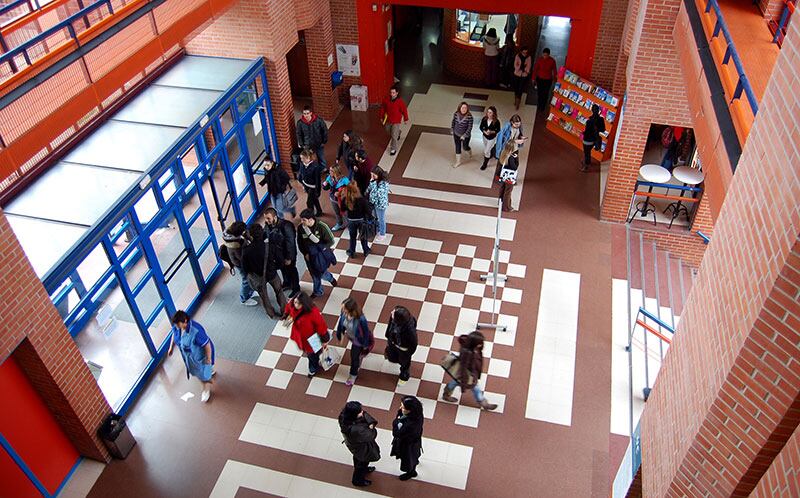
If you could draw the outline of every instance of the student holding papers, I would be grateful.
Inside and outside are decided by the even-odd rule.
[[[285,310],[286,325],[291,325],[290,339],[308,356],[309,368],[308,378],[313,377],[319,369],[320,353],[330,339],[327,326],[319,310],[313,303],[309,295],[305,292],[301,292],[287,303]]]

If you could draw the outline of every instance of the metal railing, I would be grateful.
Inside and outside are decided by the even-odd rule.
[[[699,230],[695,232],[703,241],[706,246],[710,241],[710,237],[705,234],[701,231],[699,231]]]
[[[673,327],[667,324],[643,307],[639,307],[635,321],[631,328],[626,349],[629,355],[633,356],[633,339],[636,332],[637,328],[641,327],[644,335],[644,364],[645,386],[643,390],[644,399],[646,402],[651,391],[649,372],[650,368],[649,363],[649,359],[650,351],[646,340],[647,334],[651,334],[667,345],[671,344],[672,339],[671,337],[675,332]],[[662,360],[664,355],[663,347],[659,347],[659,359]],[[657,328],[645,321],[650,319],[657,327]],[[631,375],[630,379],[632,392],[633,381],[631,369]],[[670,333],[668,337],[664,332]],[[631,359],[629,365],[633,364]]]
[[[656,224],[655,207],[649,203],[650,199],[659,199],[672,201],[675,211],[669,225],[670,229],[677,215],[677,210],[682,203],[693,204],[697,204],[700,200],[696,195],[702,192],[703,188],[665,183],[659,183],[643,181],[636,181],[629,206],[627,222],[632,222],[638,212],[642,217],[646,217],[647,213],[653,212],[654,225]],[[658,188],[665,189],[667,193],[665,194],[653,192],[653,188]],[[680,195],[669,195],[669,190],[676,190],[680,191]],[[636,204],[637,197],[644,197],[645,201]],[[638,189],[641,187],[646,187],[648,191],[642,191]],[[688,192],[692,195],[689,197],[683,196]]]
[[[775,28],[774,29],[773,43],[776,43],[780,48],[786,33],[788,22],[796,8],[795,0],[784,0],[784,8],[778,22],[773,25],[774,21],[770,21],[770,26]]]

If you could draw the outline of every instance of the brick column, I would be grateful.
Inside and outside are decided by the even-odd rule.
[[[313,105],[315,112],[327,120],[333,120],[338,114],[341,107],[338,100],[338,92],[332,89],[330,76],[332,72],[337,70],[337,67],[330,14],[330,8],[326,1],[324,8],[325,12],[311,28],[305,30],[305,35]],[[331,60],[330,66],[328,62],[329,56]]]
[[[31,265],[4,215],[0,209],[0,328],[0,362],[12,354],[67,436],[80,454],[98,460],[107,460],[110,456],[97,436],[97,430],[111,410],[91,373],[85,364],[80,352]]]
[[[752,494],[751,498],[796,498],[800,492],[800,427],[798,427],[765,474]]]
[[[714,234],[681,317],[680,323],[642,416],[642,468],[644,496],[747,496],[757,488],[759,496],[778,496],[771,487],[772,472],[779,474],[781,461],[792,456],[793,436],[800,420],[800,239],[798,229],[800,199],[800,151],[784,145],[793,143],[794,117],[788,110],[800,106],[800,95],[792,91],[800,50],[800,24],[790,28],[714,228]]]
[[[276,61],[266,59],[267,76],[273,117],[276,133],[279,151],[283,164],[288,166],[292,149],[296,146],[296,142],[294,112],[287,61],[284,56]]]
[[[607,89],[611,89],[613,85],[619,58],[623,37],[629,0],[603,0],[602,5],[600,23],[591,76],[595,83]]]
[[[780,16],[784,9],[784,0],[759,0],[759,6],[764,15],[765,19],[778,21],[780,18]]]
[[[621,128],[617,132],[616,154],[610,169],[602,206],[601,219],[620,222],[626,219],[632,193],[642,161],[648,133],[651,123],[692,127],[681,67],[672,35],[681,1],[677,0],[650,0],[637,8],[645,10],[641,26],[634,25],[628,67],[627,103]]]

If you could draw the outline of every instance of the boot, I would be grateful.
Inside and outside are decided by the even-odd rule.
[[[448,389],[446,385],[443,391],[442,398],[442,399],[449,402],[453,402],[457,403],[458,399],[452,396],[453,391],[449,389]]]
[[[454,168],[458,168],[461,164],[461,154],[456,154],[455,157],[456,158],[454,164],[451,166]]]
[[[498,405],[489,403],[486,399],[483,399],[480,403],[481,408],[484,410],[488,411],[492,411],[496,409]]]
[[[483,162],[480,168],[482,170],[486,170],[487,166],[488,168],[488,163],[490,159],[490,158],[485,157]]]

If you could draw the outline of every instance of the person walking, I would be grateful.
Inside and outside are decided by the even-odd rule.
[[[391,313],[385,336],[386,336],[387,344],[385,351],[385,357],[389,362],[400,364],[399,385],[405,384],[410,378],[410,369],[412,357],[416,350],[418,345],[417,329],[416,328],[417,323],[416,319],[405,306],[395,306]]]
[[[320,311],[315,305],[307,293],[300,292],[285,305],[283,317],[286,321],[286,325],[291,325],[290,339],[301,349],[308,359],[308,378],[313,377],[319,369],[319,353],[326,346],[330,339],[330,335],[323,317]],[[316,334],[322,348],[315,350],[308,340]]]
[[[278,310],[282,310],[288,300],[282,290],[281,280],[277,272],[283,266],[284,256],[280,241],[275,238],[268,238],[261,224],[255,223],[248,226],[248,231],[251,241],[243,252],[243,267],[250,285],[259,295],[266,313],[270,318],[275,319],[278,315],[271,303],[267,290],[268,286],[272,288],[278,306]]]
[[[484,170],[487,168],[489,160],[495,155],[495,147],[497,139],[497,135],[500,131],[501,127],[495,106],[490,106],[486,109],[484,117],[480,121],[479,128],[482,134],[484,149],[484,160],[480,169]]]
[[[335,225],[330,229],[335,232],[342,229],[346,226],[346,220],[342,213],[341,207],[344,190],[351,181],[344,173],[342,165],[338,164],[334,164],[329,169],[329,173],[322,185],[323,189],[328,191],[329,199],[336,221]]]
[[[337,154],[335,164],[339,166],[348,178],[352,178],[355,159],[354,156],[355,150],[354,145],[361,142],[352,130],[346,130],[343,134],[342,139],[337,150]]]
[[[542,56],[536,60],[533,70],[534,84],[537,91],[537,112],[544,112],[547,108],[551,87],[557,76],[557,65],[555,59],[551,57],[549,48],[544,48],[542,52]]]
[[[392,443],[390,455],[400,460],[400,468],[403,473],[398,477],[402,482],[418,476],[416,469],[422,452],[422,438],[424,421],[423,406],[415,396],[404,396],[401,401],[400,407],[392,424]]]
[[[525,90],[527,82],[531,75],[532,65],[532,61],[527,47],[522,46],[514,59],[513,86],[515,97],[515,109],[519,109],[521,97]]]
[[[300,153],[300,162],[299,178],[307,195],[306,204],[307,208],[314,211],[316,216],[322,216],[323,212],[319,200],[321,193],[321,182],[322,172],[326,169],[318,162],[318,157],[312,150],[304,149]]]
[[[349,247],[346,254],[351,258],[355,256],[356,244],[356,239],[360,240],[363,253],[365,257],[370,253],[367,230],[367,221],[371,214],[371,207],[367,199],[362,196],[358,186],[354,183],[350,183],[343,189],[342,207],[347,219],[349,235]]]
[[[300,213],[301,222],[298,232],[298,248],[304,256],[313,284],[313,290],[312,297],[317,297],[323,295],[322,280],[327,280],[334,288],[339,284],[327,268],[337,263],[336,259],[331,249],[334,244],[334,238],[329,226],[317,218],[309,208]]]
[[[200,399],[204,404],[210,399],[212,378],[215,373],[213,367],[215,363],[215,349],[213,343],[202,326],[195,321],[190,319],[189,315],[183,310],[179,310],[171,318],[173,326],[171,332],[172,339],[166,355],[171,356],[175,347],[178,347],[186,368],[187,380],[192,376],[196,377],[204,384]]]
[[[259,303],[252,297],[254,292],[247,279],[246,274],[242,266],[242,255],[244,247],[250,242],[246,237],[246,224],[241,221],[236,221],[223,231],[222,237],[224,245],[227,251],[232,264],[239,273],[241,278],[240,291],[240,302],[246,306],[255,306]]]
[[[377,437],[377,420],[364,410],[362,404],[357,401],[348,401],[338,416],[340,430],[346,446],[353,456],[354,471],[352,477],[352,485],[360,487],[369,486],[372,482],[365,477],[376,469],[368,464],[380,460],[380,449],[376,441]]]
[[[360,192],[365,192],[371,179],[371,173],[375,166],[373,162],[364,148],[356,150],[355,155],[355,162],[353,178],[357,184]]]
[[[499,45],[500,41],[495,28],[490,28],[484,37],[483,41],[486,69],[486,83],[489,88],[493,88],[497,85],[499,77],[499,63],[498,59],[499,53]]]
[[[401,135],[401,122],[408,122],[409,119],[407,107],[404,101],[399,95],[399,89],[397,85],[392,85],[389,91],[389,96],[383,100],[381,107],[381,120],[390,136],[390,155],[395,155]]]
[[[305,148],[314,152],[323,168],[327,166],[324,156],[324,146],[328,140],[328,130],[324,120],[320,118],[314,113],[309,105],[305,105],[303,109],[301,118],[297,121],[296,128],[296,136],[298,145],[301,149]]]
[[[297,216],[294,204],[290,205],[286,205],[284,196],[290,189],[290,180],[288,175],[284,169],[278,165],[271,159],[268,158],[263,162],[264,177],[259,183],[260,187],[266,185],[270,200],[272,206],[277,213],[279,217],[283,218],[286,211],[293,217]]]
[[[591,149],[602,150],[602,141],[601,134],[606,131],[604,118],[599,113],[600,109],[598,105],[594,104],[591,109],[592,114],[586,121],[582,140],[583,150],[583,161],[580,168],[580,172],[587,172],[591,163]]]
[[[502,151],[498,160],[498,164],[500,171],[497,181],[500,185],[500,191],[499,196],[502,200],[502,210],[508,212],[516,211],[512,208],[511,201],[511,193],[517,181],[517,173],[519,165],[518,154],[519,147],[524,143],[527,137],[518,136],[516,139],[507,141]]]
[[[350,340],[351,344],[350,355],[351,353],[351,360],[349,374],[346,385],[351,386],[354,384],[358,375],[362,359],[371,351],[374,345],[374,337],[372,332],[369,327],[368,322],[362,311],[361,307],[354,298],[349,297],[342,302],[340,314],[336,329],[336,336],[338,341],[344,345],[343,338],[345,336]]]
[[[300,292],[299,277],[298,271],[296,266],[297,258],[296,229],[292,222],[278,216],[277,211],[270,207],[265,210],[265,221],[267,229],[267,236],[269,240],[279,240],[282,251],[283,259],[280,269],[282,276],[282,290],[289,290],[292,296]]]
[[[509,120],[509,122],[504,125],[497,137],[497,141],[495,145],[495,149],[499,154],[505,147],[507,141],[512,140],[512,141],[523,135],[523,130],[521,117],[517,114],[513,114]],[[499,176],[500,166],[499,161],[496,169],[495,176]]]
[[[374,208],[378,223],[378,233],[373,242],[381,242],[385,240],[386,236],[386,212],[388,208],[388,199],[389,189],[388,174],[379,166],[375,166],[371,174],[371,180],[366,192],[366,196]]]
[[[453,135],[455,146],[455,161],[452,168],[457,168],[462,164],[461,160],[462,148],[468,155],[471,159],[472,153],[469,143],[471,137],[471,133],[473,125],[473,117],[466,102],[461,102],[453,116],[451,123],[451,131]]]
[[[460,347],[458,377],[453,379],[446,385],[442,395],[442,400],[458,403],[458,399],[452,396],[455,387],[461,387],[462,391],[471,390],[476,400],[482,409],[489,411],[496,409],[498,405],[489,403],[485,398],[478,384],[482,372],[483,360],[482,352],[484,343],[484,337],[478,330],[470,333],[459,336],[458,341]]]

